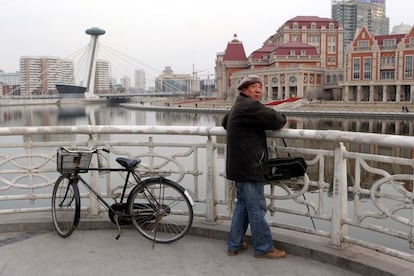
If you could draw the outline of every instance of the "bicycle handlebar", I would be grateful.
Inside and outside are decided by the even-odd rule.
[[[79,152],[92,153],[98,153],[99,151],[103,151],[107,153],[110,153],[109,149],[105,148],[94,148],[90,149],[86,148],[81,148],[71,149],[67,147],[62,146],[59,148],[63,149],[68,152],[75,153]]]

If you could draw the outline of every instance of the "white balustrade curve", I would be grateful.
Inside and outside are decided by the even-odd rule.
[[[307,177],[274,183],[265,186],[269,212],[268,220],[272,227],[280,227],[327,237],[334,246],[342,246],[346,243],[354,243],[414,262],[414,196],[413,192],[414,172],[414,137],[394,135],[328,130],[283,129],[267,132],[271,154],[303,156],[308,164]],[[56,150],[59,146],[82,147],[107,147],[111,152],[107,157],[108,164],[116,167],[115,157],[121,155],[142,159],[142,169],[148,173],[165,171],[191,193],[195,201],[195,215],[209,223],[218,223],[231,218],[232,195],[230,191],[232,183],[225,178],[226,131],[222,127],[182,126],[79,125],[74,126],[20,127],[0,127],[0,216],[19,213],[50,212],[50,200],[54,182],[59,175],[56,171]],[[118,197],[121,186],[119,175],[91,173],[89,177],[96,182],[100,193],[107,198]],[[406,249],[393,248],[368,239],[370,233],[377,233],[406,244]],[[82,197],[89,199],[82,202],[84,211],[89,211],[91,216],[100,214],[103,210],[85,191],[81,190]],[[288,143],[288,148],[280,144],[280,138],[285,138]],[[98,160],[93,160],[91,165],[96,165]]]

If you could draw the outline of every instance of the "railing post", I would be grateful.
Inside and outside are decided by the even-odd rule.
[[[96,197],[91,193],[89,193],[89,198],[88,215],[91,216],[98,216],[99,214],[99,203]],[[89,182],[93,189],[100,194],[100,190],[98,180],[98,172],[96,171],[89,171]],[[95,147],[97,139],[96,135],[91,135],[90,139],[91,138],[88,142],[88,147],[91,148]],[[93,167],[97,167],[97,163],[98,163],[96,154],[95,153],[91,161],[91,166]]]
[[[206,185],[207,183],[206,190],[206,223],[215,223],[216,219],[216,211],[215,178],[214,150],[212,138],[209,134],[207,139],[206,146],[206,158],[207,166]]]
[[[346,160],[344,154],[346,150],[342,142],[336,144],[334,159],[334,171],[333,192],[333,196],[331,225],[331,243],[336,246],[342,246],[343,237],[347,234],[347,226],[343,224],[343,220],[347,215],[347,167]]]

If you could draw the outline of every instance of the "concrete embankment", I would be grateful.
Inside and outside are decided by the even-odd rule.
[[[384,105],[374,106],[376,105],[354,105],[350,106],[344,105],[317,104],[310,107],[306,105],[300,106],[293,109],[280,109],[277,107],[273,107],[277,110],[289,116],[300,116],[337,117],[372,118],[397,119],[414,119],[414,112],[409,112],[395,111],[397,106],[393,104],[388,106]],[[160,111],[183,112],[211,113],[218,114],[225,114],[230,110],[231,104],[222,103],[222,104],[213,103],[197,102],[189,104],[172,104],[155,102],[155,104],[143,104],[129,103],[121,104],[122,107],[139,110]]]
[[[30,105],[42,105],[57,104],[59,101],[60,100],[55,98],[53,99],[1,99],[0,102],[0,106],[11,106]]]

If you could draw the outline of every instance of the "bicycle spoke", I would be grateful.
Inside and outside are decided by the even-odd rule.
[[[181,238],[187,233],[191,226],[193,217],[193,212],[192,207],[187,198],[177,184],[163,179],[152,179],[144,183],[144,189],[138,190],[136,188],[135,193],[131,194],[129,201],[129,209],[132,216],[132,222],[139,232],[147,238],[155,242],[166,243],[172,242]]]

